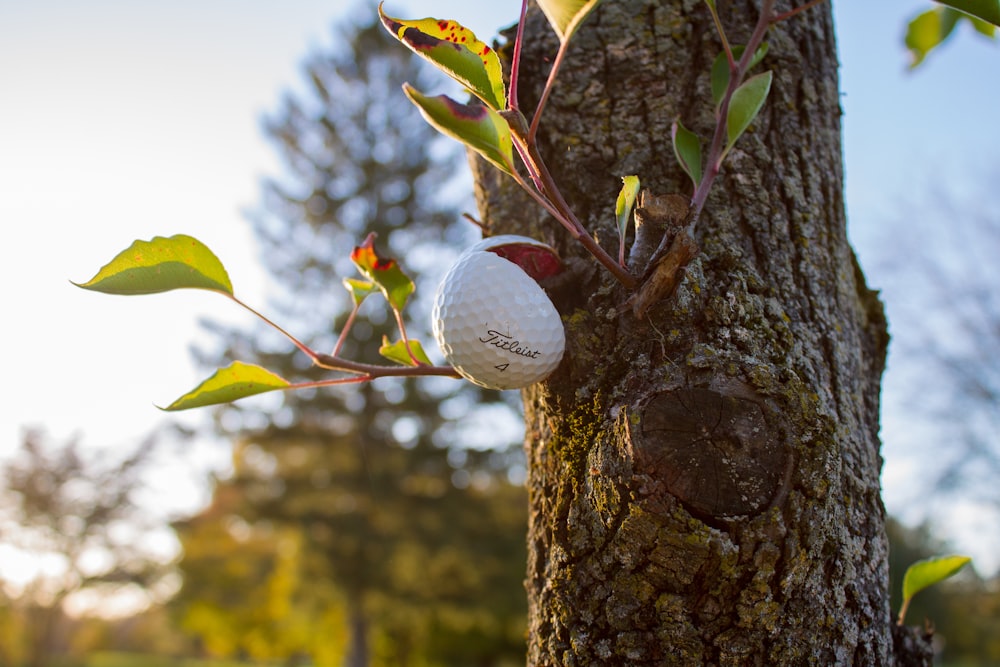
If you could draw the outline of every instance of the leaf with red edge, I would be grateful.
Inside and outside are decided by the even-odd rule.
[[[477,39],[473,32],[454,21],[429,18],[417,20],[406,20],[390,17],[384,13],[380,3],[379,16],[384,26],[392,35],[417,54],[426,59],[464,86],[491,108],[498,111],[506,107],[506,98],[501,64],[497,53],[483,42]]]
[[[401,311],[415,288],[414,282],[401,270],[395,259],[379,257],[374,247],[375,232],[369,234],[361,246],[355,247],[351,254],[351,260],[363,275],[371,281],[378,287],[394,310]]]
[[[379,352],[382,356],[396,363],[406,366],[417,366],[413,359],[422,364],[433,365],[420,342],[416,340],[408,340],[409,346],[409,352],[407,352],[407,348],[402,340],[390,343],[387,337],[383,336],[383,342]]]
[[[513,141],[509,125],[495,110],[477,103],[465,104],[456,101],[445,95],[427,96],[405,83],[404,91],[407,96],[418,108],[426,120],[440,132],[457,140],[476,151],[484,158],[502,170],[510,174],[514,174],[513,157]]]

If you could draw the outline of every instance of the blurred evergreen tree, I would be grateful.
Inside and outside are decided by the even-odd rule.
[[[526,500],[523,488],[507,479],[523,464],[520,449],[511,447],[520,423],[496,392],[485,392],[466,382],[437,378],[418,381],[391,379],[339,388],[288,393],[266,418],[249,403],[223,408],[218,414],[219,429],[234,439],[235,476],[217,486],[216,494],[237,488],[242,502],[233,511],[252,528],[270,523],[297,529],[302,540],[301,568],[307,597],[336,599],[347,615],[347,664],[498,664],[505,659],[523,663],[525,610],[524,591]],[[270,311],[316,350],[332,349],[351,305],[340,279],[356,275],[348,254],[370,231],[379,234],[379,251],[395,256],[411,276],[418,275],[418,292],[408,307],[411,337],[426,338],[433,286],[475,229],[458,218],[456,203],[469,186],[455,180],[460,155],[443,144],[400,92],[402,81],[420,82],[424,77],[417,59],[391,42],[371,13],[368,22],[339,29],[329,52],[313,54],[306,62],[307,91],[287,96],[279,113],[265,124],[289,172],[265,184],[264,211],[253,217],[254,229],[264,248],[263,258],[277,288]],[[311,374],[306,357],[289,354],[287,342],[264,330],[242,331],[214,327],[227,342],[224,353],[201,355],[213,367],[233,358],[256,362],[286,376]],[[348,358],[376,362],[383,335],[396,339],[393,315],[377,296],[366,302],[341,355]],[[182,598],[187,604],[219,582],[204,577],[206,562],[189,550],[182,567],[187,577]]]

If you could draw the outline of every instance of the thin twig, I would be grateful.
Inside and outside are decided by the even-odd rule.
[[[528,0],[522,0],[522,6],[516,34],[514,48],[508,94],[508,109],[516,111],[519,110],[518,101],[518,75],[519,71],[523,40],[523,34],[527,8]]]
[[[300,341],[290,333],[233,295],[227,294],[229,298],[289,339],[297,348],[308,356],[316,366],[329,370],[335,370],[363,376],[358,382],[381,377],[445,376],[452,377],[460,377],[452,366],[434,366],[420,363],[416,366],[405,366],[369,364],[351,361],[338,356],[316,352]]]
[[[401,336],[402,341],[410,359],[417,366],[427,365],[417,359],[410,346],[406,330],[401,311],[393,307],[392,310],[394,314],[399,332]]]
[[[318,353],[315,357],[315,362],[317,366],[324,369],[364,375],[368,380],[383,377],[406,377],[429,376],[459,377],[458,372],[452,366],[433,366],[429,365],[411,366],[394,366],[361,363],[329,355]]]
[[[828,0],[810,0],[810,1],[801,6],[778,15],[773,16],[769,21],[773,24],[788,19],[800,13],[827,1]]]
[[[332,353],[333,356],[338,356],[349,332],[359,311],[361,303],[355,303],[339,335],[333,350]]]
[[[564,40],[560,42],[560,46],[555,57],[538,104],[533,115],[528,134],[529,141],[533,144],[544,109],[555,83],[556,77],[563,61],[569,44],[569,40]]]

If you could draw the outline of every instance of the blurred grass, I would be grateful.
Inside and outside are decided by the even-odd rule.
[[[268,663],[246,662],[230,660],[199,659],[189,658],[178,658],[167,656],[137,653],[109,652],[99,652],[90,655],[80,663],[67,663],[62,667],[264,667]]]

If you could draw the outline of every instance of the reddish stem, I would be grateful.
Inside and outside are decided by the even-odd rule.
[[[742,82],[751,61],[764,38],[771,23],[775,0],[764,0],[758,20],[740,59],[732,68],[728,86],[720,102],[717,114],[715,129],[707,157],[707,169],[692,198],[688,224],[686,228],[689,234],[693,232],[712,185],[721,168],[721,161],[724,156],[727,130],[727,119],[730,102],[735,91]]]
[[[828,0],[810,0],[810,1],[801,6],[780,14],[774,16],[769,20],[773,24],[788,19],[800,13],[820,4]]]
[[[357,378],[341,379],[345,381],[364,381],[382,377],[444,376],[456,378],[460,376],[455,369],[449,366],[434,366],[423,364],[413,359],[417,366],[406,366],[369,364],[351,361],[335,355],[330,355],[314,351],[291,334],[268,318],[234,296],[226,293],[229,298],[282,334],[311,359],[315,365],[325,369],[346,372],[361,376]],[[335,385],[339,380],[327,382]]]
[[[563,61],[567,50],[568,40],[561,42],[551,68],[538,104],[534,113],[528,133],[528,139],[533,144],[544,109],[555,83],[556,77]]]
[[[519,109],[518,102],[518,79],[523,39],[523,34],[527,8],[528,0],[522,0],[522,5],[515,40],[508,94],[508,103],[507,108],[516,111]]]

